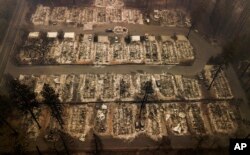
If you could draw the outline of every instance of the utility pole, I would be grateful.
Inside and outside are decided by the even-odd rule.
[[[38,146],[36,144],[36,148],[39,155],[43,155],[42,154]]]
[[[214,76],[213,77],[213,78],[207,90],[210,90],[212,86],[212,84],[213,84],[215,80],[222,68],[223,64],[221,64],[217,70]]]

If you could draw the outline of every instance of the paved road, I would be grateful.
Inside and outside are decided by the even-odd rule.
[[[4,39],[0,48],[0,80],[3,74],[7,63],[9,58],[9,56],[13,50],[15,43],[17,39],[17,35],[19,32],[20,23],[24,15],[24,10],[23,12],[25,5],[26,7],[25,2],[24,0],[18,0],[17,3],[16,8],[13,14],[13,16],[11,20],[8,28]]]

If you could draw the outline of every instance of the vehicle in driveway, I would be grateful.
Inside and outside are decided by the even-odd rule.
[[[105,32],[110,33],[114,32],[113,31],[112,29],[106,29]]]

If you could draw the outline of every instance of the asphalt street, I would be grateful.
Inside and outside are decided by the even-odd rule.
[[[26,7],[26,3],[25,0],[18,0],[17,3],[16,8],[14,12],[8,28],[6,32],[6,34],[2,43],[2,45],[0,48],[0,80],[5,70],[7,62],[8,62],[10,54],[11,54],[14,48],[18,35],[21,21],[24,15],[24,8]]]

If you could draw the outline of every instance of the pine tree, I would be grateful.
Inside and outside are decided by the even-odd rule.
[[[44,84],[43,89],[41,93],[43,97],[44,98],[43,103],[49,107],[50,108],[52,117],[54,117],[58,122],[61,128],[63,129],[63,126],[64,122],[62,117],[63,113],[63,107],[59,99],[59,95],[55,93],[54,89],[53,88],[48,85],[50,84]]]
[[[32,88],[24,84],[21,84],[18,80],[14,79],[12,79],[9,84],[10,84],[10,96],[13,103],[17,108],[25,114],[26,114],[30,113],[32,117],[36,123],[39,129],[41,129],[41,127],[33,111],[34,111],[35,108],[39,108],[40,104],[39,103],[36,99],[36,95],[32,89]]]

